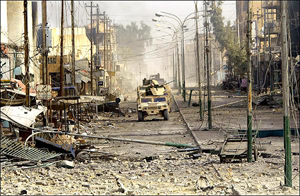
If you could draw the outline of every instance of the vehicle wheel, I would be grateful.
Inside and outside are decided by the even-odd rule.
[[[140,111],[138,111],[138,121],[144,121],[144,116],[142,112]]]
[[[163,113],[164,117],[164,120],[169,120],[169,113],[167,109],[165,109]]]
[[[89,152],[85,151],[82,151],[78,153],[76,157],[76,160],[80,162],[84,162],[86,160],[90,160],[91,157],[90,156]]]

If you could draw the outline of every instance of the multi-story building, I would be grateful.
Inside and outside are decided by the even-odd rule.
[[[280,63],[280,27],[280,5],[279,1],[275,0],[269,1],[249,1],[252,19],[252,60],[254,76],[254,83],[257,88],[270,88],[270,90],[274,90],[275,85],[279,84],[280,80],[280,72],[281,68]],[[244,47],[247,43],[246,35],[247,33],[247,23],[248,5],[248,1],[236,1],[236,5],[237,31],[237,35],[239,38],[240,47]]]
[[[7,63],[2,67],[2,71],[6,70],[7,71],[3,79],[9,80],[13,77],[21,77],[18,79],[22,79],[22,75],[25,76],[24,55],[24,1],[1,1],[1,53],[6,55],[1,55],[1,61]],[[39,71],[39,67],[37,59],[35,58],[37,53],[36,46],[36,36],[38,17],[37,2],[28,1],[27,7],[28,27],[29,51],[29,68],[31,79],[31,86],[34,86],[40,82]]]
[[[75,43],[75,65],[79,74],[79,68],[87,73],[84,77],[90,78],[91,74],[91,70],[90,66],[91,60],[91,54],[92,56],[93,74],[93,91],[98,92],[94,94],[100,95],[103,90],[102,88],[106,88],[110,87],[109,90],[112,91],[114,90],[115,78],[115,59],[116,50],[115,35],[115,31],[112,25],[104,24],[100,19],[99,22],[94,21],[92,25],[92,32],[91,29],[91,24],[84,27],[78,27],[74,29]],[[63,54],[68,56],[66,58],[65,64],[70,64],[70,60],[72,52],[72,29],[69,27],[64,28],[64,33],[63,40],[64,38]],[[52,48],[49,54],[49,59],[53,58],[59,60],[58,56],[60,56],[60,37],[61,37],[59,28],[52,28]],[[52,68],[47,69],[53,71],[52,76],[59,74],[59,68]],[[90,91],[90,85],[86,85],[86,90],[82,93],[87,95]],[[91,40],[92,41],[92,55],[91,53]],[[60,66],[58,62],[55,66],[56,66]],[[49,64],[48,66],[54,66],[54,65]],[[99,25],[98,29],[97,31],[97,25]],[[105,33],[104,30],[104,25],[105,27]]]

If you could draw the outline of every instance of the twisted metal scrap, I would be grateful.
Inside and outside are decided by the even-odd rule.
[[[56,157],[60,156],[61,154],[45,152],[36,148],[28,147],[25,148],[21,143],[14,141],[6,137],[2,136],[0,136],[1,140],[0,150],[0,154],[8,155],[9,156],[16,157],[22,159],[34,161],[43,161]]]

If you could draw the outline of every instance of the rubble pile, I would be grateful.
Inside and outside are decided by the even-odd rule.
[[[180,195],[186,194],[191,195],[244,195],[255,194],[264,195],[269,194],[280,195],[297,194],[299,190],[299,151],[294,151],[299,143],[292,143],[293,160],[293,188],[284,187],[284,156],[282,139],[268,138],[268,142],[259,137],[257,143],[259,155],[259,159],[251,163],[247,163],[245,159],[235,162],[221,163],[220,152],[224,143],[225,134],[223,129],[208,131],[202,131],[194,112],[189,112],[198,108],[184,108],[183,113],[193,127],[193,131],[199,135],[202,153],[199,152],[199,146],[195,146],[180,117],[179,112],[171,113],[171,121],[166,121],[154,119],[141,123],[133,122],[129,117],[135,120],[138,114],[132,109],[124,110],[125,116],[117,116],[110,112],[94,113],[88,121],[81,119],[67,129],[59,130],[50,134],[39,134],[28,140],[28,146],[60,155],[53,158],[41,161],[8,156],[9,154],[0,157],[1,167],[1,194],[8,195],[64,195],[68,194],[83,195],[151,195],[155,194]],[[25,146],[24,141],[14,138],[14,142]],[[1,149],[10,150],[8,146],[1,145]],[[45,130],[55,131],[50,126]],[[218,111],[221,119],[224,114]]]
[[[15,167],[2,168],[1,175],[1,194],[11,194],[15,195],[24,192],[31,195],[40,194],[73,194],[77,195],[82,194],[94,194],[98,195],[107,194],[139,195],[166,194],[195,194],[199,195],[240,194],[272,194],[276,195],[297,194],[299,187],[295,186],[292,188],[282,187],[283,181],[283,168],[280,169],[262,159],[254,163],[218,164],[218,156],[203,153],[201,158],[195,159],[191,159],[186,153],[172,153],[168,155],[160,155],[156,157],[133,160],[120,159],[116,157],[110,160],[98,160],[82,162],[75,162],[74,167],[62,166],[62,163],[41,168],[34,168],[29,170],[19,169]],[[298,180],[295,180],[294,185],[300,184]],[[64,187],[63,189],[56,187]]]

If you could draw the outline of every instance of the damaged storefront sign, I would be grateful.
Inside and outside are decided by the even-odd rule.
[[[37,85],[37,99],[42,100],[50,100],[52,97],[52,93],[51,89],[52,90],[50,85]]]
[[[10,122],[17,125],[21,125],[27,127],[31,127],[35,122],[37,116],[42,113],[45,114],[47,109],[47,108],[43,106],[39,106],[36,108],[29,108],[21,106],[5,106],[0,108],[1,112],[0,118],[2,119]]]

